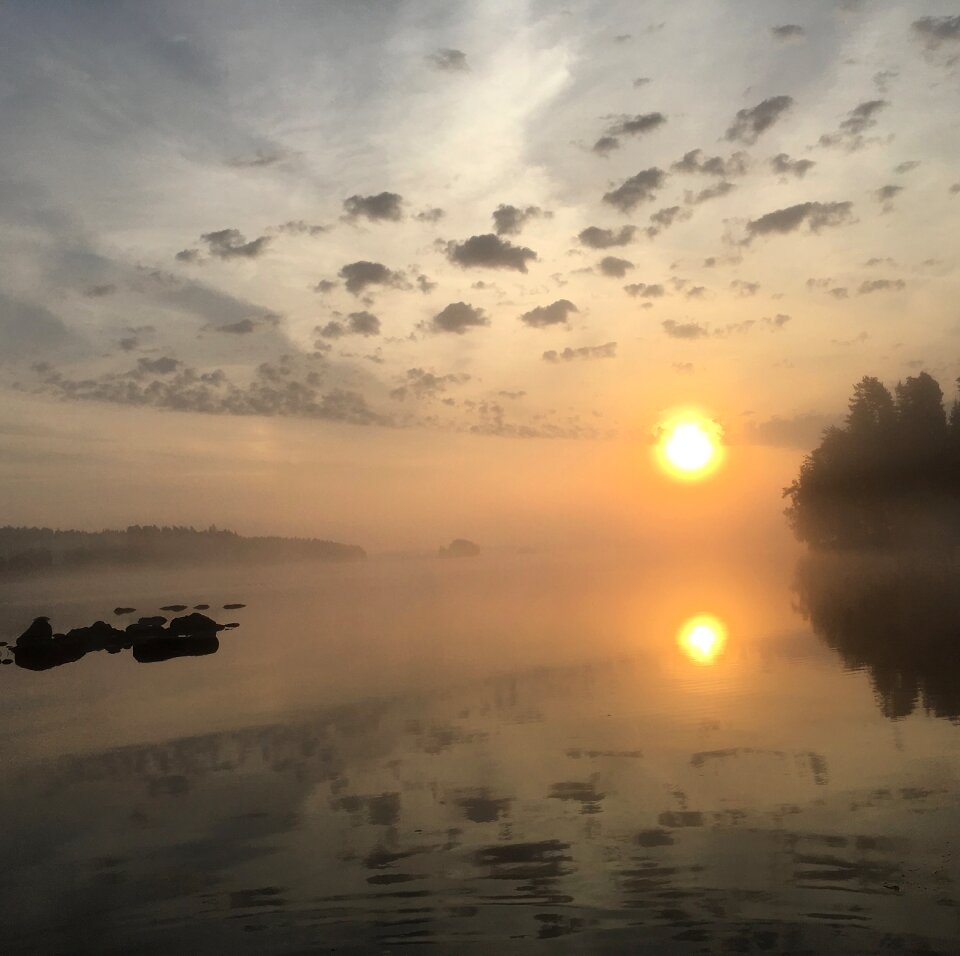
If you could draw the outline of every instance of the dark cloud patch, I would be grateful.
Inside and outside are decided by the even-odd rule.
[[[627,225],[617,230],[600,228],[595,226],[587,227],[578,234],[578,239],[581,244],[590,248],[601,249],[624,246],[632,242],[637,231],[635,226]]]
[[[879,99],[862,102],[851,110],[835,132],[821,135],[818,143],[823,147],[836,147],[851,151],[856,151],[867,145],[868,139],[863,136],[864,132],[875,127],[877,123],[876,115],[889,105],[888,101]]]
[[[592,147],[592,151],[598,155],[606,157],[613,151],[620,148],[620,140],[615,136],[604,135],[597,140]]]
[[[329,231],[329,227],[316,224],[311,224],[302,219],[297,220],[291,220],[281,224],[276,227],[277,231],[284,234],[295,235],[303,235],[315,237]]]
[[[925,45],[929,49],[939,49],[943,44],[960,43],[960,15],[938,17],[926,16],[914,21],[911,25],[913,32]]]
[[[691,212],[679,206],[664,207],[650,216],[650,224],[644,231],[650,238],[654,238],[662,231],[668,228],[676,222],[685,220],[690,218]]]
[[[234,384],[221,369],[203,372],[189,367],[178,367],[175,373],[160,373],[161,377],[151,379],[142,367],[131,373],[111,374],[74,380],[52,369],[43,373],[39,391],[65,400],[102,402],[123,405],[220,415],[253,415],[308,418],[362,425],[389,425],[391,419],[370,409],[363,394],[338,387],[322,393],[319,373],[299,370],[287,355],[276,363],[263,363],[258,367],[253,381],[242,385]]]
[[[612,256],[605,256],[598,264],[598,268],[603,275],[616,278],[621,278],[625,276],[626,272],[634,268],[634,264],[628,260]]]
[[[894,167],[894,172],[901,175],[911,171],[921,165],[920,161],[916,160],[912,160],[908,161],[905,161],[898,164]]]
[[[848,223],[852,220],[852,202],[807,202],[773,211],[747,223],[745,244],[759,236],[785,234],[796,231],[805,224],[810,232],[817,233],[824,228],[838,226]]]
[[[429,323],[422,324],[423,330],[434,333],[449,333],[461,335],[474,328],[489,326],[490,322],[483,309],[475,307],[461,301],[449,304],[431,319]]]
[[[239,157],[230,159],[225,162],[227,166],[235,168],[262,168],[272,166],[277,164],[288,158],[288,154],[280,150],[267,151],[265,150],[258,150],[254,155],[246,157]]]
[[[960,194],[960,180],[956,183],[952,184],[949,188],[949,193],[952,195]]]
[[[402,274],[391,270],[381,263],[362,260],[345,265],[339,270],[338,275],[344,282],[346,289],[354,295],[358,295],[370,286],[383,285],[396,287],[403,285],[404,281]]]
[[[442,48],[426,56],[426,60],[433,68],[443,72],[466,72],[470,69],[465,52],[452,48]]]
[[[367,311],[350,312],[345,320],[332,320],[321,327],[317,327],[315,331],[323,338],[333,339],[356,335],[367,337],[379,335],[381,331],[381,324],[378,317]]]
[[[450,242],[446,244],[445,250],[448,260],[464,268],[478,267],[508,269],[527,273],[527,261],[536,261],[537,254],[531,249],[513,244],[491,233],[473,236],[462,242]]]
[[[248,241],[237,229],[229,228],[200,235],[200,239],[207,244],[208,254],[221,259],[246,258],[254,258],[262,254],[271,240],[269,236],[262,236]]]
[[[573,303],[566,299],[560,299],[547,306],[539,306],[521,315],[519,320],[529,327],[544,328],[567,324],[569,315],[579,311]]]
[[[806,32],[802,26],[795,24],[776,25],[769,30],[775,40],[787,42],[795,42],[805,38]]]
[[[403,200],[399,194],[384,191],[378,194],[366,196],[356,195],[351,196],[344,200],[343,205],[346,218],[352,220],[364,218],[370,221],[398,221],[402,219],[403,213]]]
[[[176,253],[174,257],[176,261],[190,263],[195,263],[200,261],[201,255],[199,250],[195,248],[190,249],[183,249]]]
[[[137,371],[145,373],[161,375],[168,375],[174,372],[183,364],[178,360],[171,357],[160,357],[155,359],[151,359],[147,357],[143,357],[138,360],[138,366]]]
[[[652,82],[651,78],[647,77],[636,77],[633,82],[633,87],[638,88],[642,87]]]
[[[655,167],[651,167],[640,172],[624,181],[619,187],[604,194],[603,201],[626,213],[635,208],[639,203],[655,200],[657,190],[663,185],[666,175],[664,171]]]
[[[240,335],[253,333],[256,329],[256,324],[252,319],[246,318],[236,322],[224,324],[216,327],[214,331],[230,334]]]
[[[818,445],[826,428],[836,424],[836,418],[814,413],[804,413],[791,417],[776,416],[761,422],[747,422],[744,428],[744,441],[749,444],[801,449],[807,450]]]
[[[624,286],[624,290],[631,296],[647,299],[660,298],[665,295],[665,290],[663,285],[659,284],[650,284],[642,283],[634,283]]]
[[[83,295],[89,298],[100,298],[109,296],[116,292],[116,286],[113,284],[98,284],[85,289]]]
[[[425,274],[419,274],[416,279],[417,288],[424,294],[428,294],[431,292],[437,287],[437,283],[431,280]]]
[[[553,350],[545,351],[542,355],[543,360],[553,364],[575,361],[608,358],[616,358],[617,342],[609,342],[602,345],[573,348],[567,347],[561,351]]]
[[[710,334],[707,328],[699,323],[695,322],[690,322],[680,323],[673,320],[664,320],[661,325],[665,333],[672,338],[685,339],[695,339],[706,337]]]
[[[739,297],[751,297],[756,295],[760,288],[760,283],[756,282],[751,282],[738,279],[735,279],[730,282],[730,287]]]
[[[899,193],[903,191],[904,187],[893,184],[889,184],[876,189],[873,194],[879,203],[880,203],[884,212],[890,212],[893,208],[893,200]]]
[[[799,179],[804,178],[807,173],[811,169],[816,165],[815,161],[804,159],[795,160],[785,153],[780,153],[770,159],[770,165],[777,174],[784,176],[792,176]]]
[[[706,156],[700,148],[686,152],[682,159],[672,164],[671,170],[681,173],[711,175],[726,177],[743,175],[749,170],[749,159],[746,153],[737,151],[727,158],[719,156]]]
[[[869,294],[880,291],[899,291],[904,289],[906,285],[905,281],[901,279],[877,279],[862,282],[858,289],[858,294],[861,295]]]
[[[613,136],[638,136],[652,131],[664,125],[667,121],[666,116],[659,112],[646,113],[633,116],[623,117],[606,131]]]
[[[415,220],[428,223],[435,223],[444,218],[445,212],[442,208],[434,207],[419,211],[414,217]]]
[[[689,191],[685,191],[684,200],[688,205],[697,205],[710,200],[723,197],[736,188],[734,184],[726,180],[721,181],[696,193]]]
[[[793,97],[781,95],[766,99],[753,107],[739,110],[733,122],[724,135],[726,140],[742,142],[749,145],[755,143],[759,136],[774,125],[794,104]]]
[[[782,313],[778,313],[771,317],[764,316],[761,321],[772,329],[777,330],[783,329],[788,323],[792,321],[792,316]]]
[[[446,391],[448,386],[465,384],[470,381],[471,375],[464,373],[454,373],[439,375],[419,367],[407,370],[403,378],[403,383],[390,391],[389,396],[395,400],[403,401],[410,397],[421,400],[434,398]]]
[[[500,204],[492,215],[497,235],[518,235],[529,220],[539,218],[552,218],[552,213],[543,210],[536,206],[529,206],[525,208],[520,208],[512,205]]]

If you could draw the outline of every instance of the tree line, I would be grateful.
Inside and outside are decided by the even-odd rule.
[[[783,493],[790,503],[785,513],[797,538],[816,548],[867,548],[924,545],[952,545],[960,542],[960,401],[954,400],[949,410],[945,409],[943,392],[937,381],[924,371],[897,384],[893,393],[877,378],[866,376],[855,385],[843,424],[825,429],[820,445],[804,458],[798,477]]]
[[[212,526],[205,530],[182,526],[133,525],[125,529],[92,532],[34,527],[0,527],[0,574],[19,574],[58,568],[71,569],[111,564],[133,565],[269,560],[285,561],[308,560],[359,560],[366,557],[365,551],[359,546],[312,538],[248,537]]]

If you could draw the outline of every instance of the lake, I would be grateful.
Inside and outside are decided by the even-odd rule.
[[[216,653],[148,663],[102,650],[46,671],[0,666],[0,919],[4,953],[415,953],[956,953],[960,947],[960,812],[960,694],[951,638],[959,633],[951,583],[922,585],[897,568],[800,564],[794,559],[658,561],[652,556],[484,555],[467,559],[373,559],[358,564],[108,571],[7,581],[0,585],[0,638],[12,644],[36,615],[48,615],[58,631],[104,619],[120,627],[172,604],[210,604],[209,616],[240,626],[222,633]]]

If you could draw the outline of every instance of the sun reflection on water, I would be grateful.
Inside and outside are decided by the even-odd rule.
[[[713,664],[723,651],[727,636],[726,628],[722,621],[712,615],[700,614],[689,619],[682,625],[677,636],[677,644],[693,662],[700,665]]]

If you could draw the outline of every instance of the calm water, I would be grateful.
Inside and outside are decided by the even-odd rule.
[[[36,614],[49,614],[57,631],[105,619],[121,625],[170,603],[209,603],[217,620],[238,622],[213,655],[148,663],[101,651],[44,672],[0,667],[0,947],[6,953],[336,952],[805,953],[956,953],[960,948],[959,691],[952,645],[958,614],[949,584],[922,585],[899,569],[816,567],[798,575],[793,561],[755,564],[564,560],[526,557],[368,562],[364,565],[132,572],[5,583],[0,590],[0,637],[12,642]],[[117,604],[137,608],[133,617],[114,617]]]

